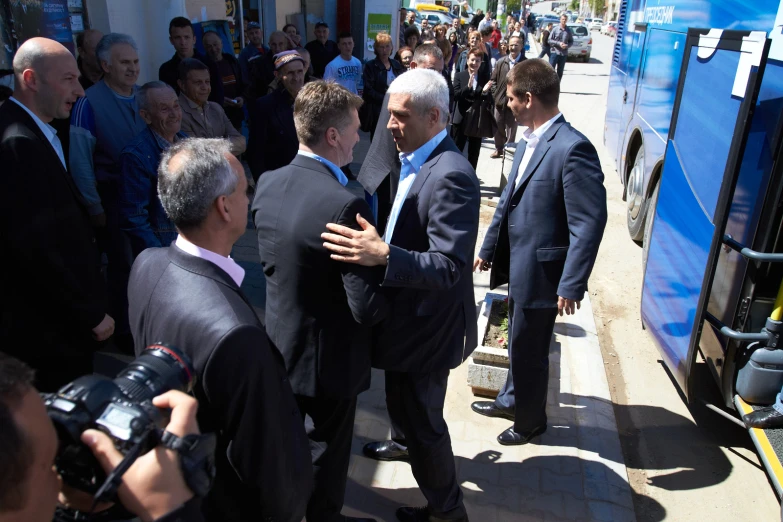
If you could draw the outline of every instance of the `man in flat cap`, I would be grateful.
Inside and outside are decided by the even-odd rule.
[[[303,86],[305,71],[303,57],[296,51],[284,51],[275,55],[275,75],[279,84],[275,91],[257,100],[252,108],[248,153],[248,160],[254,180],[257,181],[264,172],[287,166],[297,154],[299,144],[294,123],[293,106],[295,98]]]

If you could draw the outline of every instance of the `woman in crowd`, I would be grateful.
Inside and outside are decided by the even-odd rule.
[[[491,67],[490,58],[487,54],[486,47],[483,42],[480,31],[471,31],[468,36],[468,48],[462,52],[457,62],[457,67],[456,71],[459,72],[466,70],[467,64],[468,54],[470,50],[475,48],[482,52],[483,55],[478,75],[483,84],[489,81],[491,73]]]
[[[449,37],[449,44],[451,48],[451,56],[446,67],[450,75],[453,70],[454,66],[459,54],[460,47],[458,43],[458,37],[456,32],[452,32]]]
[[[289,50],[298,50],[302,48],[301,41],[301,37],[299,34],[297,27],[293,24],[286,24],[282,30],[287,36],[290,44],[289,46]]]
[[[410,69],[410,64],[412,60],[413,56],[413,51],[410,47],[407,46],[400,48],[397,54],[399,61],[403,67],[403,70],[406,71]]]
[[[492,84],[488,75],[484,77],[481,73],[481,66],[487,58],[486,54],[481,47],[473,47],[468,51],[467,65],[465,70],[456,74],[454,78],[454,91],[457,108],[462,116],[461,121],[454,126],[455,142],[461,152],[468,142],[468,159],[471,165],[476,168],[480,152],[482,137],[467,137],[464,132],[467,121],[467,111],[479,100],[484,97],[491,97],[491,90]]]
[[[405,30],[404,37],[406,44],[406,46],[415,51],[415,47],[416,48],[420,42],[420,33],[418,29],[414,24]]]
[[[435,27],[435,35],[437,42],[447,41],[446,40],[446,34],[448,29],[448,25],[442,24],[440,24]]]
[[[374,135],[375,127],[381,111],[384,97],[389,86],[395,78],[404,72],[401,64],[396,60],[390,58],[392,47],[391,37],[385,33],[380,33],[375,36],[374,47],[375,59],[366,63],[364,67],[363,78],[364,87],[363,98],[367,107],[363,111],[366,117],[370,118],[368,124],[370,128],[371,140]]]
[[[493,71],[495,66],[497,61],[508,54],[508,42],[504,39],[500,41],[498,49],[498,53],[497,58],[493,57],[491,61]]]

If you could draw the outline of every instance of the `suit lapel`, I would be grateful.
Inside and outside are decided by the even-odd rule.
[[[515,185],[513,194],[532,176],[551,147],[550,142],[553,139],[560,127],[565,121],[562,115],[547,131],[540,140],[519,182]]]
[[[83,198],[80,192],[76,186],[70,173],[63,164],[54,148],[38,125],[29,114],[15,103],[11,101],[7,101],[4,105],[8,105],[10,109],[15,110],[18,118],[22,119],[26,125],[42,143],[43,147],[50,153],[50,159],[58,165],[59,171],[66,181],[70,189],[78,201],[83,205]]]

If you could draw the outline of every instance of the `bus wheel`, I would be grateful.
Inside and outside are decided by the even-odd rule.
[[[660,181],[656,185],[651,197],[647,204],[644,230],[643,249],[643,274],[646,273],[646,269],[650,246],[653,224],[660,186]]]
[[[638,242],[644,238],[644,224],[646,212],[646,202],[644,196],[644,145],[641,145],[636,154],[632,169],[629,174],[626,186],[627,218],[627,226],[631,239]]]

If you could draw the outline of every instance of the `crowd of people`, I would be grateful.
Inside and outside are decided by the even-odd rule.
[[[374,40],[375,59],[363,65],[353,56],[354,38],[343,32],[332,42],[326,23],[315,24],[316,39],[303,46],[295,25],[272,33],[265,47],[258,23],[247,24],[249,44],[236,59],[213,31],[203,34],[204,55],[197,53],[192,23],[178,16],[168,25],[174,56],[160,67],[159,80],[138,86],[139,56],[131,36],[87,31],[81,36],[79,60],[54,40],[33,37],[18,49],[13,62],[15,93],[0,108],[0,187],[9,202],[0,212],[0,233],[9,249],[0,266],[0,287],[6,296],[0,311],[0,414],[7,417],[1,437],[23,447],[27,416],[35,414],[43,435],[35,443],[51,473],[54,430],[40,417],[41,403],[24,398],[35,390],[51,392],[93,370],[93,356],[107,341],[136,356],[151,344],[164,341],[180,348],[194,364],[197,409],[179,396],[157,399],[156,405],[187,408],[169,427],[181,433],[216,433],[215,484],[195,508],[175,469],[171,495],[157,495],[161,482],[142,483],[152,500],[125,506],[149,520],[280,521],[374,521],[342,515],[357,398],[370,384],[370,368],[383,369],[392,438],[365,444],[363,454],[377,460],[408,460],[427,505],[399,507],[396,514],[401,522],[469,521],[443,413],[449,372],[464,362],[478,344],[472,271],[492,269],[492,285],[510,283],[512,369],[497,403],[474,403],[476,413],[515,420],[497,439],[502,444],[525,444],[545,430],[549,342],[557,313],[574,313],[584,294],[607,218],[603,176],[594,146],[567,123],[558,109],[559,77],[546,61],[524,59],[525,30],[511,18],[508,39],[497,38],[498,24],[488,15],[464,32],[461,26],[405,27],[397,61],[391,36],[381,33]],[[477,259],[480,191],[475,169],[482,137],[494,137],[497,158],[515,138],[517,125],[526,126],[510,178]],[[240,287],[246,271],[230,257],[234,244],[246,231],[250,211],[267,288],[264,316],[259,317]],[[49,508],[47,503],[30,507],[34,476],[25,472],[24,452],[0,447],[0,465],[14,465],[16,489],[0,492],[0,513]],[[357,176],[348,169],[362,127],[372,132],[370,151]],[[102,437],[87,432],[82,438],[109,470],[118,460]],[[377,208],[344,188],[352,177],[376,197]],[[241,158],[247,159],[256,187],[250,187]],[[482,134],[486,115],[492,120],[490,136]],[[246,108],[250,141],[242,136]],[[121,491],[120,498],[133,504],[133,494]]]

